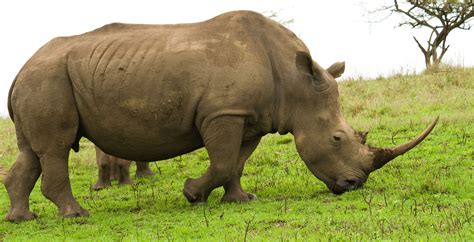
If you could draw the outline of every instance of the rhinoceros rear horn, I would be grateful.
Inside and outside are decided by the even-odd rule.
[[[392,148],[380,148],[370,147],[371,151],[374,155],[373,164],[373,170],[377,170],[396,157],[405,153],[413,148],[425,139],[430,133],[438,122],[439,116],[433,120],[431,124],[416,138],[404,144],[402,144]]]

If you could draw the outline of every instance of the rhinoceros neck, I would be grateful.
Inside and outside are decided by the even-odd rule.
[[[280,38],[264,38],[264,43],[267,48],[268,57],[271,67],[273,82],[273,96],[272,119],[272,132],[277,132],[281,134],[285,134],[289,132],[293,132],[294,124],[293,120],[297,106],[293,100],[293,96],[298,94],[291,93],[296,86],[300,86],[294,76],[295,71],[294,56],[298,49],[307,49],[301,41],[297,41],[293,38],[289,38],[284,30]],[[288,40],[294,40],[294,45],[289,45],[287,44]]]
[[[271,55],[269,58],[272,70],[273,79],[274,83],[273,96],[272,119],[272,133],[278,132],[282,131],[280,125],[280,117],[281,93],[282,93],[281,86],[281,77],[278,71],[277,64],[273,57]]]

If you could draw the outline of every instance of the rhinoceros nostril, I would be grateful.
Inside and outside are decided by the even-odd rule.
[[[357,182],[359,181],[355,180],[348,179],[346,180],[345,181],[346,185],[345,186],[347,190],[352,190],[357,188],[359,183]]]
[[[354,185],[354,187],[357,183],[357,181],[355,180],[351,180],[349,179],[344,181],[349,185]]]

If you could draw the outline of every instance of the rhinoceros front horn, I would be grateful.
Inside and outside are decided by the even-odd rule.
[[[438,122],[439,115],[418,137],[404,144],[399,145],[393,148],[380,148],[370,147],[370,148],[374,155],[373,164],[373,170],[376,170],[380,168],[390,161],[398,156],[403,154],[413,148],[425,139],[430,133]]]

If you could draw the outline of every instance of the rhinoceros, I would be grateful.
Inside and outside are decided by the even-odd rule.
[[[245,162],[257,146],[262,136],[269,133],[292,134],[299,154],[311,172],[337,194],[360,187],[367,179],[370,173],[420,143],[434,128],[437,119],[419,136],[408,143],[391,148],[378,148],[364,144],[364,138],[356,134],[344,119],[340,109],[338,85],[334,78],[344,73],[345,65],[342,61],[326,69],[313,60],[306,45],[290,30],[258,13],[247,11],[235,11],[222,14],[204,22],[172,25],[151,25],[114,23],[80,35],[55,38],[38,50],[23,67],[15,79],[10,90],[8,104],[10,116],[14,122],[20,154],[4,181],[10,200],[10,209],[5,219],[12,221],[32,219],[37,216],[29,210],[29,193],[42,172],[41,192],[54,203],[63,217],[72,217],[89,215],[73,197],[68,172],[68,157],[70,149],[78,151],[80,137],[86,137],[109,154],[131,160],[150,161],[167,159],[205,147],[211,160],[208,169],[200,178],[187,178],[182,192],[190,203],[205,202],[213,189],[224,186],[223,202],[243,202],[253,200],[256,196],[243,190],[240,181]]]
[[[133,182],[130,177],[130,167],[131,161],[116,157],[108,154],[102,151],[99,147],[95,146],[96,154],[96,159],[98,167],[98,181],[94,184],[93,189],[98,190],[112,186],[111,185],[111,180],[118,180],[118,183],[122,185],[130,184]],[[144,177],[153,176],[154,174],[149,167],[148,163],[144,162],[136,162],[136,177]]]

